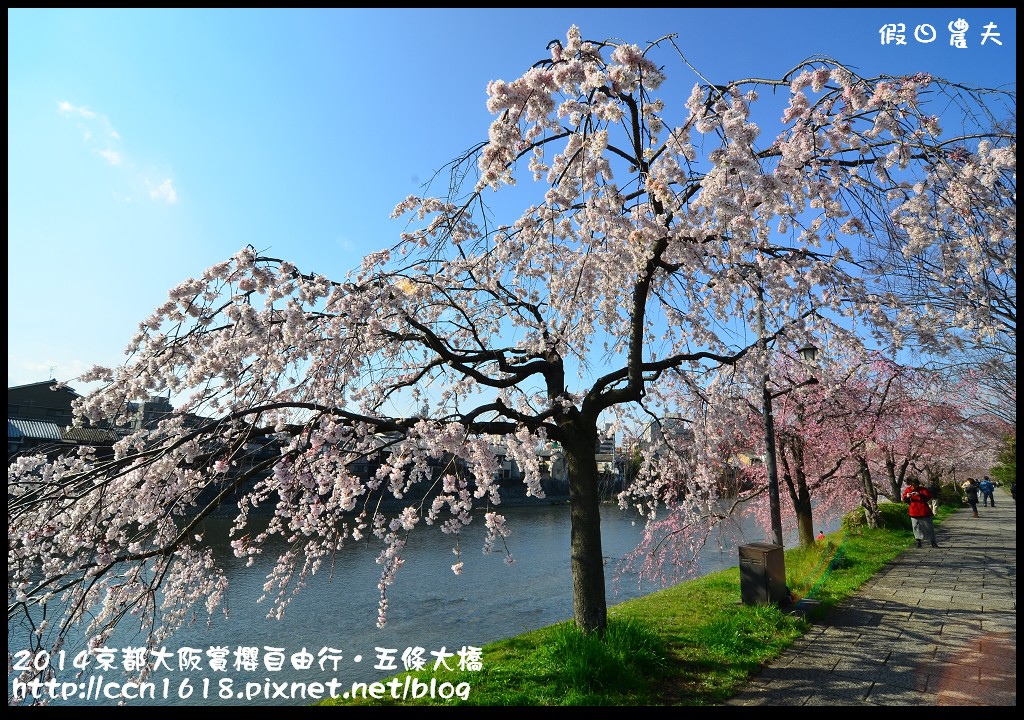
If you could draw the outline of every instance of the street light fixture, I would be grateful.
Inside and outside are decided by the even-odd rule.
[[[798,352],[803,362],[807,364],[812,364],[816,361],[818,350],[818,348],[812,345],[806,345],[798,349]]]

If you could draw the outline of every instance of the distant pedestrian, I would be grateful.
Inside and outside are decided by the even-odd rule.
[[[1010,490],[1012,499],[1015,501],[1016,491],[1016,483],[1015,478],[1011,483]]]
[[[817,533],[816,540],[819,541],[823,541],[826,539],[825,535],[822,530],[819,530],[818,535]]]
[[[994,485],[987,474],[979,484],[979,489],[982,495],[983,506],[988,507],[990,500],[992,507],[995,507],[994,496]]]
[[[909,486],[903,491],[902,500],[909,503],[908,511],[911,519],[912,527],[918,548],[922,547],[922,541],[928,539],[932,547],[939,547],[935,536],[932,511],[930,503],[931,495],[917,477],[910,477]]]
[[[974,477],[969,477],[964,485],[965,500],[971,507],[974,519],[979,517],[977,506],[979,500],[980,490],[978,481]]]

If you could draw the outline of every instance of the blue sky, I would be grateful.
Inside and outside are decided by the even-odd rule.
[[[452,159],[487,136],[486,85],[492,79],[512,80],[547,53],[545,46],[576,23],[586,39],[618,38],[638,45],[672,32],[689,62],[711,81],[778,76],[811,55],[830,55],[867,75],[927,72],[970,84],[1016,88],[1016,10],[1006,8],[714,9],[381,9],[158,10],[8,9],[8,386],[73,377],[95,364],[118,365],[126,342],[172,287],[248,245],[338,278],[366,253],[393,244],[404,223],[388,219],[393,207]],[[905,25],[906,44],[882,44],[880,29],[889,23]],[[949,23],[966,21],[966,48],[951,46]],[[919,42],[913,30],[924,24],[936,29],[934,42]],[[998,37],[981,42],[987,24]]]

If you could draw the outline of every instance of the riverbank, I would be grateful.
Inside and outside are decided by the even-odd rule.
[[[470,672],[413,674],[422,682],[465,684],[473,690],[464,698],[395,701],[389,698],[344,700],[336,704],[598,705],[681,705],[698,706],[727,704],[755,682],[762,671],[822,625],[847,599],[856,606],[860,589],[876,576],[887,577],[905,554],[909,563],[918,560],[904,505],[883,506],[884,528],[871,530],[849,523],[812,549],[795,548],[786,552],[787,580],[800,601],[788,607],[741,605],[739,568],[731,568],[610,607],[609,624],[637,621],[654,630],[665,651],[658,672],[647,670],[641,683],[631,679],[623,687],[583,676],[565,676],[572,664],[564,653],[554,653],[562,626],[552,626],[482,647],[482,669]],[[937,522],[941,541],[953,548],[951,528],[944,527],[945,519],[960,508],[943,507]],[[972,567],[983,573],[985,547],[975,548],[974,563],[960,563],[966,571]],[[935,589],[906,587],[906,592],[917,592],[916,604],[927,609],[926,596]],[[952,550],[939,550],[933,560],[933,571],[942,567],[940,553],[951,559]],[[919,653],[929,652],[919,636],[914,648]],[[866,654],[862,661],[876,664],[880,658]],[[853,650],[837,640],[835,651]],[[886,622],[903,622],[896,614]],[[625,668],[631,660],[627,655],[620,664]],[[908,601],[905,614],[914,613]],[[1000,556],[1000,563],[1016,562]],[[621,678],[637,677],[624,671]],[[951,628],[957,617],[950,615]]]

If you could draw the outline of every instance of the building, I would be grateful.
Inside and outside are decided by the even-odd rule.
[[[72,420],[72,404],[80,395],[68,386],[60,386],[56,379],[8,388],[8,417],[49,422],[61,426],[71,425]]]
[[[64,430],[72,424],[72,403],[81,396],[70,387],[62,386],[55,380],[10,387],[8,391],[8,459],[23,451],[42,452],[49,455],[69,446],[64,439]]]
[[[681,415],[674,413],[670,413],[661,419],[652,421],[645,427],[638,442],[638,446],[641,452],[645,453],[664,444],[672,445],[684,448],[691,444],[694,440],[694,432],[688,425],[689,421]]]
[[[129,432],[153,425],[174,411],[168,398],[154,396],[142,401],[129,403],[130,422],[125,427],[74,427],[73,422],[73,403],[82,396],[71,388],[52,379],[47,381],[8,387],[8,460],[20,453],[30,451],[53,455],[83,445],[109,447]]]
[[[83,445],[109,449],[117,440],[134,431],[152,427],[175,411],[168,397],[153,396],[129,404],[127,422],[115,427],[74,427],[72,404],[81,396],[71,388],[50,380],[8,388],[8,462],[20,453],[31,452],[55,456]],[[602,479],[602,494],[610,494],[621,488],[624,471],[620,453],[616,451],[614,432],[608,426],[600,433],[595,452]],[[542,488],[549,497],[568,496],[568,477],[565,459],[558,442],[548,447],[538,445]],[[502,494],[515,497],[526,492],[522,470],[510,456],[501,438],[493,438],[494,451],[499,463],[496,479],[502,481]],[[271,459],[280,453],[282,439],[269,437],[262,441],[250,443],[236,459],[238,463],[232,472],[244,472]],[[388,450],[388,437],[380,436],[380,453],[353,460],[349,468],[356,476],[369,480],[374,476]],[[449,457],[432,459],[429,463],[434,480],[453,465],[467,471],[461,462]]]

